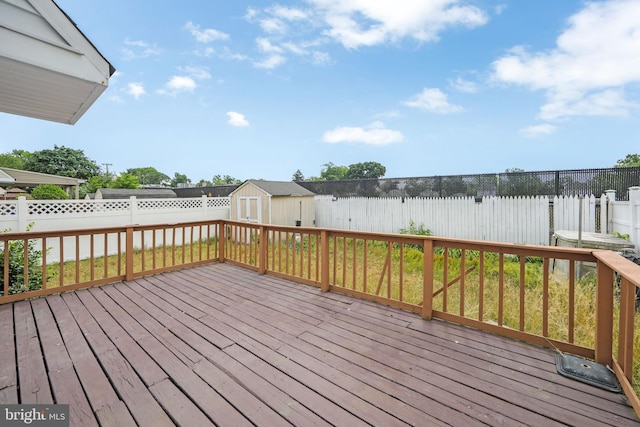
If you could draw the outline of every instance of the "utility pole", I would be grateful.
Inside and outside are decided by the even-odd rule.
[[[106,169],[106,175],[107,179],[110,177],[109,172],[109,166],[113,166],[113,164],[109,163],[102,163],[103,167],[104,165]]]

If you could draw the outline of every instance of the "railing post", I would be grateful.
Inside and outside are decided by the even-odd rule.
[[[433,308],[433,289],[434,267],[434,258],[433,241],[429,239],[425,239],[423,244],[424,256],[423,279],[423,295],[422,318],[426,320],[431,320]]]
[[[613,342],[613,327],[614,281],[614,272],[609,266],[598,260],[597,265],[596,313],[595,338],[595,361],[606,366],[612,366]]]
[[[218,250],[219,262],[224,263],[225,261],[225,252],[226,230],[226,224],[224,221],[220,221],[219,226],[219,233]]]
[[[265,228],[262,224],[259,228],[259,249],[258,270],[259,274],[266,274],[267,268],[267,257],[268,241],[268,237],[265,232]]]
[[[125,243],[126,253],[126,280],[129,281],[133,280],[134,276],[133,260],[134,258],[134,239],[133,226],[126,227],[126,239]]]
[[[329,239],[327,230],[322,230],[320,235],[321,245],[320,257],[321,257],[320,263],[321,265],[321,292],[328,292],[329,290]]]

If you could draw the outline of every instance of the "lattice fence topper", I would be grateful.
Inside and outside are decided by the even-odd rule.
[[[0,204],[0,215],[15,215],[17,210],[17,202],[13,203]]]
[[[40,202],[28,201],[28,211],[30,215],[72,214],[85,213],[107,212],[126,211],[130,210],[130,201],[101,202],[97,201],[64,201],[56,202],[46,201]]]
[[[191,209],[198,208],[202,207],[202,203],[200,199],[161,199],[159,200],[137,200],[137,205],[138,209],[143,210],[172,209]]]
[[[208,198],[207,201],[207,207],[211,208],[216,207],[230,207],[231,205],[231,199],[227,197],[222,197],[218,198]]]

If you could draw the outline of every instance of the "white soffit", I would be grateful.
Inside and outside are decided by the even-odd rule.
[[[15,181],[15,179],[11,176],[6,173],[2,170],[0,170],[0,183],[6,184],[7,183],[14,183]]]
[[[58,6],[51,0],[0,0],[0,111],[20,115],[69,124],[74,124],[107,88],[109,79],[115,70]]]

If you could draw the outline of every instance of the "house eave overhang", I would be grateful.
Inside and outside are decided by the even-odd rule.
[[[0,0],[0,111],[62,123],[75,124],[107,88],[109,80],[115,70],[61,9],[53,1]]]

